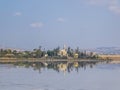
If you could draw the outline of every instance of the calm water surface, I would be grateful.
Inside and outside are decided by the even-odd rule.
[[[66,66],[64,65],[62,65],[62,69],[49,68],[44,66],[44,67],[35,68],[36,64],[32,64],[33,66],[34,67],[27,66],[26,68],[23,64],[23,66],[16,66],[9,64],[0,64],[0,90],[120,90],[120,64],[106,64],[102,63],[91,66],[91,64],[84,67],[81,67],[75,64],[74,67],[72,65],[68,70],[68,66],[67,66],[67,70],[63,68],[66,68]],[[60,63],[57,67],[61,65]],[[55,67],[54,65],[53,67]]]

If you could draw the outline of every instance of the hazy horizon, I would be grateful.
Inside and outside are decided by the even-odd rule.
[[[120,47],[120,41],[119,43],[120,33],[120,1],[118,0],[62,0],[58,1],[54,0],[11,0],[13,1],[5,0],[1,0],[0,3],[0,46],[3,47],[17,48],[24,49],[32,49],[41,46],[48,49],[50,48],[54,48],[58,46],[62,47],[64,44],[73,48],[79,47],[82,48],[87,48],[108,47]]]

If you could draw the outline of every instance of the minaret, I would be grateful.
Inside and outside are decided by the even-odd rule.
[[[66,45],[64,44],[63,48],[66,52],[67,48]]]

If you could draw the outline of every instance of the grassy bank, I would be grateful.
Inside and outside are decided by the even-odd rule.
[[[27,59],[26,58],[5,58],[5,57],[4,58],[0,58],[0,63],[14,63],[14,62],[59,62],[59,61],[64,61],[64,62],[67,62],[70,61],[70,62],[74,62],[74,61],[81,62],[81,61],[88,61],[88,62],[91,61],[92,62],[92,61],[102,61],[106,59],[52,59],[52,58],[51,59],[49,58],[48,59],[43,59],[43,58],[27,58]],[[106,60],[107,60],[107,59]]]
[[[106,59],[104,58],[114,60],[116,61],[116,60],[120,61],[120,55],[99,55],[101,58]]]

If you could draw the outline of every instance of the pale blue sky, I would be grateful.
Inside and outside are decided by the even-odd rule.
[[[46,48],[52,48],[66,44],[68,46],[75,47],[79,46],[81,48],[94,48],[102,46],[115,46],[119,47],[120,45],[120,40],[119,42],[120,36],[120,1],[118,0],[0,0],[0,46],[3,47],[8,47],[26,49],[32,49],[37,47],[40,45]]]

